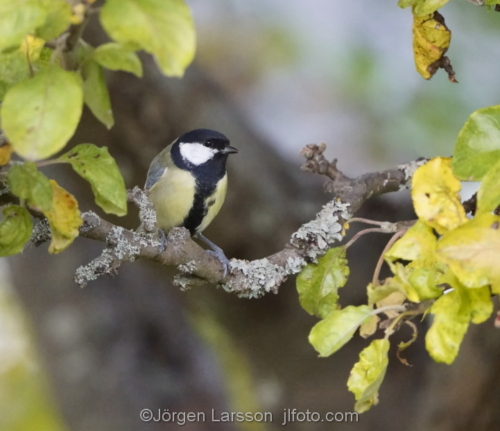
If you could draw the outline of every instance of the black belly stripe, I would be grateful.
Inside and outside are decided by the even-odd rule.
[[[196,233],[196,229],[201,225],[203,220],[207,214],[210,206],[211,206],[215,203],[215,199],[211,199],[207,203],[207,200],[214,192],[216,188],[216,185],[211,185],[208,187],[197,187],[197,191],[194,196],[193,205],[187,217],[184,219],[183,226],[189,230],[192,236]]]

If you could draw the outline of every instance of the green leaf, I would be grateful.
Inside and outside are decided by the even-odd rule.
[[[169,76],[176,76],[181,77],[195,55],[195,33],[193,21],[189,9],[183,0],[107,0],[101,10],[100,19],[105,30],[114,40],[125,45],[134,46],[153,54],[163,73]]]
[[[356,401],[355,407],[355,411],[359,413],[365,412],[378,403],[378,391],[384,379],[388,364],[388,353],[390,345],[388,339],[379,339],[374,341],[360,353],[360,358],[351,371],[347,384],[349,391],[354,393]]]
[[[5,86],[0,95],[2,100],[6,92],[11,86],[21,81],[30,77],[32,73],[36,73],[49,64],[46,60],[47,52],[50,52],[49,57],[51,56],[52,50],[48,48],[44,48],[44,40],[30,36],[26,36],[23,40],[19,48],[11,52],[0,54],[0,80]]]
[[[50,40],[55,38],[65,31],[70,26],[72,12],[69,3],[64,0],[40,0],[48,13],[44,24],[36,29],[36,34],[37,36],[46,40]]]
[[[398,6],[402,8],[406,8],[410,6],[415,6],[415,11],[414,9],[415,14],[420,16],[430,14],[434,12],[446,4],[450,0],[398,0]]]
[[[317,351],[321,357],[326,357],[336,352],[352,338],[358,327],[367,321],[373,311],[372,308],[366,305],[356,307],[354,306],[349,306],[341,310],[332,311],[327,318],[319,322],[313,327],[309,336],[309,341]]]
[[[398,2],[398,6],[401,8],[406,8],[415,4],[418,0],[399,0]]]
[[[450,0],[417,0],[415,3],[415,13],[420,16],[430,14],[434,12],[446,4]]]
[[[11,205],[3,209],[4,218],[0,224],[0,255],[2,257],[16,254],[22,251],[24,246],[30,238],[32,230],[32,221],[29,212],[23,207],[15,205]]]
[[[500,105],[496,105],[478,110],[472,113],[460,132],[455,147],[453,156],[452,165],[455,174],[460,180],[475,181],[481,180],[484,175],[500,160]]]
[[[43,23],[47,15],[47,12],[39,0],[0,0],[0,52],[6,49],[20,44],[25,36],[37,27]]]
[[[450,364],[454,361],[458,353],[460,345],[468,328],[470,317],[470,309],[466,303],[463,303],[460,294],[456,289],[438,298],[431,308],[429,312],[435,315],[431,328],[427,332],[425,339],[427,351],[435,361]]]
[[[80,78],[74,73],[66,71],[55,65],[51,65],[41,71],[33,78],[19,82],[7,92],[2,106],[1,115],[2,127],[8,139],[18,154],[30,160],[47,158],[62,149],[73,134],[81,117],[83,98],[83,92]]]
[[[53,194],[51,185],[47,177],[38,170],[35,163],[31,162],[25,162],[24,164],[18,165],[14,165],[8,172],[8,185],[12,192],[20,198],[28,201],[29,205],[42,212],[49,211],[52,207],[52,202]]]
[[[120,70],[132,73],[141,78],[143,73],[142,69],[142,65],[137,55],[132,51],[117,43],[108,43],[98,46],[95,50],[92,57],[97,63],[106,68],[112,70]]]
[[[484,176],[477,194],[477,207],[476,214],[486,212],[486,213],[494,211],[500,204],[500,162],[499,160]]]
[[[9,85],[5,82],[0,79],[0,104],[3,99],[9,87]],[[2,61],[2,60],[0,57],[0,65]]]
[[[94,50],[94,48],[89,44],[83,40],[80,40],[80,42],[77,47],[76,50],[76,60],[78,64],[84,65],[86,62],[91,60]]]
[[[318,260],[318,264],[308,264],[297,277],[297,288],[299,295],[299,300],[303,308],[310,314],[323,318],[327,317],[329,313],[337,308],[337,303],[339,298],[338,289],[344,286],[347,281],[349,274],[349,268],[345,257],[346,251],[344,247],[331,248],[323,257]]]
[[[83,91],[84,89],[84,100],[87,105],[95,116],[109,129],[114,125],[114,121],[109,94],[102,67],[94,61],[91,60],[86,62],[82,69],[82,73],[84,80]]]
[[[426,300],[438,298],[442,294],[443,290],[437,287],[435,280],[439,272],[435,267],[419,268],[411,268],[411,263],[409,266],[411,270],[409,274],[408,281],[417,294],[418,296],[418,302]]]
[[[414,267],[413,265],[415,261],[405,266],[398,262],[393,267],[396,276],[393,278],[391,283],[397,285],[408,299],[413,302],[417,303],[422,301],[439,297],[442,293],[442,289],[436,287],[435,279],[439,274],[436,267],[433,266],[429,267]]]
[[[58,160],[70,163],[75,171],[90,183],[97,203],[106,213],[112,213],[123,217],[127,212],[127,195],[123,178],[115,161],[109,153],[107,147],[99,148],[92,144],[80,144],[61,156]]]

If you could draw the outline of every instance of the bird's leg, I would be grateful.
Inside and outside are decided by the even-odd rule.
[[[200,233],[196,233],[196,236],[213,249],[206,252],[217,258],[221,264],[223,268],[223,277],[225,277],[230,269],[230,264],[228,259],[225,255],[222,249],[216,245]]]
[[[158,233],[160,242],[160,249],[159,254],[163,253],[163,251],[165,251],[167,244],[167,239],[165,231],[162,229],[158,229]]]

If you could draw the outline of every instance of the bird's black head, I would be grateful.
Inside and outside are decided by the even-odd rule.
[[[225,165],[228,155],[232,153],[236,153],[237,149],[231,146],[227,137],[220,133],[209,129],[195,129],[180,136],[174,143],[172,147],[171,154],[173,161],[179,168],[191,171],[210,170],[225,171]]]

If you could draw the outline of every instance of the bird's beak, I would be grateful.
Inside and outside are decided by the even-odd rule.
[[[231,146],[228,146],[221,150],[221,153],[226,154],[238,153],[238,151],[235,147]]]

